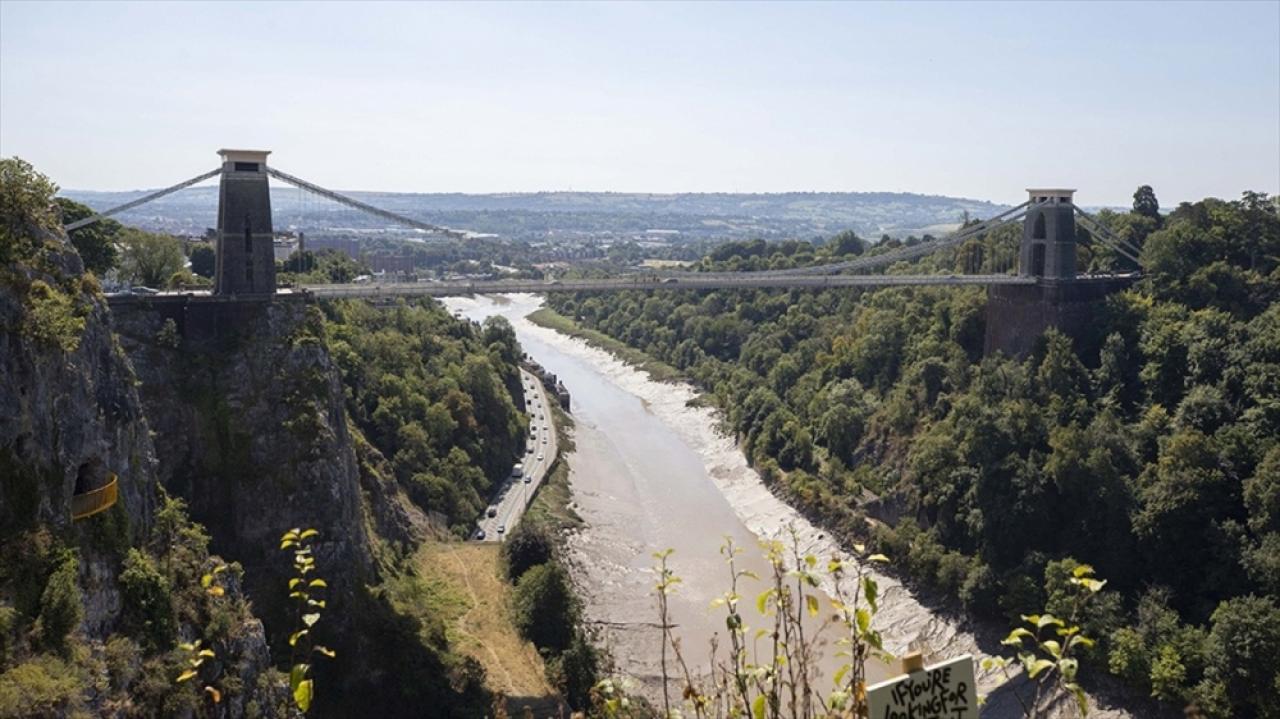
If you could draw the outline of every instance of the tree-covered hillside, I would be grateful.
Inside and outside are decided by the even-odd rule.
[[[509,475],[513,463],[522,455],[527,422],[515,406],[525,404],[517,365],[522,354],[512,329],[503,317],[491,319],[481,328],[453,318],[435,301],[425,300],[381,310],[361,301],[341,301],[325,304],[329,347],[340,368],[347,397],[348,414],[372,444],[387,458],[395,477],[418,507],[442,516],[459,535],[465,536],[485,507],[495,487]]]
[[[551,307],[680,368],[714,397],[751,460],[773,488],[847,538],[872,536],[920,585],[942,592],[980,616],[1014,616],[1056,606],[1074,563],[1089,562],[1109,583],[1086,629],[1101,640],[1087,659],[1163,700],[1195,704],[1209,716],[1280,716],[1274,697],[1280,686],[1280,228],[1276,202],[1253,192],[1234,202],[1206,199],[1160,216],[1142,191],[1132,213],[1101,213],[1104,223],[1141,246],[1146,277],[1130,290],[1110,297],[1089,335],[1075,340],[1050,330],[1026,359],[982,355],[985,294],[973,288],[806,291],[738,291],[551,295]],[[805,243],[732,243],[704,258],[703,269],[791,266],[864,251],[861,243],[847,235],[816,249]],[[975,261],[972,246],[920,260],[933,268]],[[1082,267],[1113,267],[1119,260],[1087,246],[1080,247]],[[1007,230],[985,246],[1012,248],[1016,234]]]

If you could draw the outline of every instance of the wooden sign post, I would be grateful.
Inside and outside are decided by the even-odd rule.
[[[872,685],[868,690],[868,701],[871,719],[978,719],[979,714],[973,657],[968,654],[924,668],[922,656],[916,651],[902,658],[903,675]]]

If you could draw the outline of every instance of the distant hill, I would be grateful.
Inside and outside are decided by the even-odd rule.
[[[668,194],[594,192],[551,192],[471,195],[456,193],[428,194],[353,192],[346,193],[376,206],[430,222],[530,241],[583,238],[631,237],[656,230],[668,239],[694,240],[753,237],[809,239],[851,229],[866,237],[943,231],[959,222],[966,211],[972,217],[991,217],[1009,206],[979,200],[907,193],[858,193],[802,192],[759,194],[729,193],[690,193]],[[192,187],[120,215],[121,221],[154,230],[198,234],[215,223],[217,187]],[[384,228],[385,222],[288,187],[273,188],[272,199],[278,230],[293,226],[306,230],[339,227],[361,229]],[[102,210],[141,196],[145,191],[119,192],[64,190],[63,195]]]

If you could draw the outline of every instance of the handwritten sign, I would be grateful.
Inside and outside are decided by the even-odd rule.
[[[965,655],[920,670],[872,685],[868,691],[870,719],[978,719],[979,713],[972,655]]]

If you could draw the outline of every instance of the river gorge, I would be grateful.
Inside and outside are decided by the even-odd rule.
[[[498,314],[510,320],[525,351],[561,379],[572,393],[575,449],[569,457],[572,495],[586,526],[568,539],[574,578],[585,603],[587,620],[600,628],[600,642],[610,650],[619,671],[652,698],[660,692],[660,632],[653,594],[655,550],[673,549],[669,564],[682,582],[670,599],[672,620],[690,666],[707,666],[709,642],[716,633],[725,642],[724,609],[710,607],[729,587],[729,572],[719,549],[727,537],[744,550],[738,564],[765,578],[769,570],[759,548],[760,540],[785,539],[793,527],[802,549],[821,558],[851,558],[819,529],[769,491],[730,436],[720,430],[717,412],[693,401],[699,392],[689,384],[656,382],[645,373],[586,342],[534,324],[526,316],[541,307],[541,300],[531,294],[445,300],[449,309],[476,321]],[[882,599],[876,622],[891,654],[922,650],[928,662],[969,653],[979,660],[986,655],[962,618],[943,615],[925,606],[895,578],[876,572]],[[998,689],[1004,678],[997,673],[978,672],[980,691],[993,694],[983,716],[1017,716],[1017,703]],[[765,586],[746,579],[742,612],[751,629],[766,625],[751,601]],[[822,669],[828,678],[838,665],[834,632],[827,628],[821,636]],[[869,682],[896,674],[896,669],[874,661],[868,666]]]

